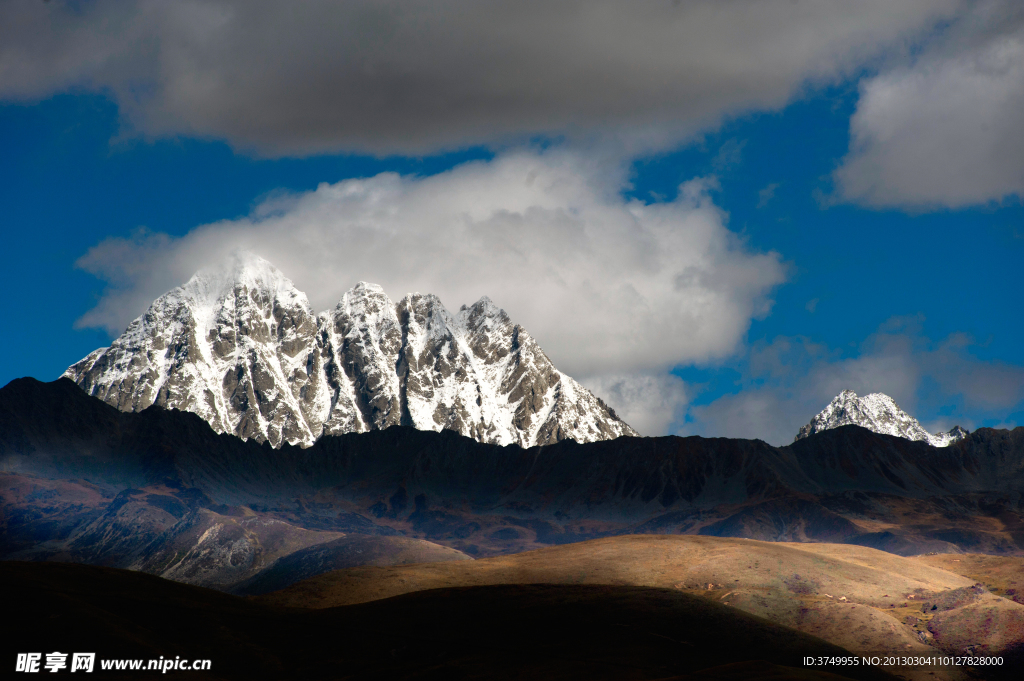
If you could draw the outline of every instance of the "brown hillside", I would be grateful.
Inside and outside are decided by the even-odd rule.
[[[859,654],[933,655],[974,644],[977,654],[999,651],[1018,640],[1011,625],[1005,638],[976,628],[975,618],[996,616],[998,621],[1012,624],[1024,610],[1023,606],[985,592],[979,596],[986,610],[976,610],[975,601],[951,601],[949,609],[922,612],[923,603],[936,604],[942,596],[974,589],[974,580],[927,563],[860,546],[813,543],[771,543],[752,540],[679,535],[634,535],[608,538],[473,561],[374,568],[362,567],[327,573],[257,599],[266,604],[319,608],[366,602],[429,589],[506,584],[609,584],[668,588],[736,608],[829,641]],[[936,678],[927,670],[901,670],[906,678]],[[949,679],[959,676],[954,672],[939,672]]]

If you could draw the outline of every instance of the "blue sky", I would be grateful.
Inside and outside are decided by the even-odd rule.
[[[272,78],[213,97],[173,100],[165,52],[129,60],[138,74],[105,53],[90,73],[48,64],[0,77],[0,196],[5,252],[0,385],[25,374],[50,381],[145,309],[146,302],[188,276],[210,252],[235,243],[260,249],[315,300],[319,289],[325,302],[360,278],[380,281],[396,299],[414,286],[436,291],[453,308],[485,293],[525,323],[560,366],[576,374],[646,432],[755,437],[782,445],[842,388],[887,392],[930,429],[1024,424],[1024,236],[1022,123],[1013,119],[1024,85],[1020,69],[970,70],[1024,35],[1011,4],[921,2],[897,35],[880,4],[877,21],[841,15],[852,28],[834,37],[836,65],[825,74],[814,55],[767,93],[757,71],[727,80],[704,54],[679,54],[678,62],[699,75],[671,98],[634,89],[646,65],[622,64],[622,95],[602,104],[585,89],[566,94],[542,80],[507,86],[502,112],[488,108],[490,89],[448,84],[416,117],[363,111],[324,94],[326,117],[310,117],[322,88],[296,94]],[[593,281],[585,252],[601,253],[623,215],[644,213],[638,224],[699,258],[676,274],[674,293],[641,270],[622,269],[598,294],[612,297],[625,284],[647,296],[649,320],[609,302],[607,328],[592,319],[537,313],[535,302],[555,286],[522,270],[490,279],[475,266],[443,267],[413,259],[399,272],[386,250],[362,255],[352,233],[331,226],[358,220],[331,186],[392,197],[417,239],[445,241],[451,215],[488,212],[479,227],[514,213],[522,241],[502,241],[485,255],[486,263],[541,262],[538,253],[574,247],[572,241],[550,241],[540,208],[578,216],[588,235],[578,254],[542,261],[545,273],[565,262],[565,281]],[[94,23],[129,33],[145,23],[119,7],[96,3],[96,17],[64,13],[13,17],[42,43],[59,38],[88,52]],[[399,95],[392,82],[346,76],[354,52],[314,77],[399,108],[418,79],[437,83],[436,74],[408,71]],[[581,189],[502,202],[502,181],[529,165],[553,187],[579,181]],[[817,29],[795,26],[779,4],[780,24],[753,39],[774,55],[786,31]],[[232,72],[221,53],[198,48],[190,67],[198,74]],[[470,52],[489,28],[484,18],[453,30]],[[416,63],[450,64],[428,39]],[[279,112],[263,121],[245,118],[262,97]],[[298,20],[294,40],[315,41],[316,30]],[[291,229],[305,245],[292,250],[275,247]],[[344,258],[317,255],[317,238],[344,252]],[[174,22],[164,16],[150,30],[163,41]],[[505,293],[531,275],[530,298]],[[628,319],[648,338],[626,338],[619,329]],[[716,302],[698,310],[691,301],[706,294]],[[546,56],[556,66],[571,59],[556,50]],[[407,257],[400,244],[388,246],[396,259]],[[638,99],[635,110],[619,105],[625,96]],[[579,79],[603,77],[575,67]],[[692,314],[687,325],[663,320]],[[609,232],[590,227],[607,219]]]

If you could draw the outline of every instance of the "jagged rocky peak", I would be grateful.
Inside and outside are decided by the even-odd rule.
[[[918,421],[902,410],[890,396],[880,393],[874,393],[860,397],[852,390],[844,390],[835,398],[807,425],[801,428],[794,441],[807,437],[815,433],[845,425],[856,425],[864,427],[874,432],[902,437],[907,439],[926,442],[936,447],[943,447],[965,438],[970,432],[956,425],[950,431],[932,434],[927,432]]]
[[[483,442],[532,446],[569,438],[584,442],[637,434],[597,397],[556,369],[531,336],[486,297],[452,315],[436,296],[413,293],[395,304],[378,285],[361,282],[348,291],[333,309],[314,315],[305,295],[265,259],[246,253],[234,255],[219,270],[199,272],[184,285],[158,298],[109,348],[100,348],[64,372],[91,394],[123,410],[138,411],[154,404],[193,412],[207,420],[215,430],[272,443],[310,445],[322,435],[382,429],[392,425],[409,425],[428,430],[450,429]]]
[[[330,394],[317,378],[322,362],[318,351],[318,321],[305,295],[268,261],[248,253],[236,253],[218,268],[197,272],[188,282],[158,298],[109,348],[97,350],[64,373],[91,394],[125,411],[139,411],[152,405],[194,412],[208,421],[215,430],[273,442],[311,442],[320,433],[322,418],[330,404]]]

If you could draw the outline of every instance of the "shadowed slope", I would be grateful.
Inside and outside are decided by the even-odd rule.
[[[667,588],[741,610],[830,641],[860,655],[912,655],[961,654],[968,645],[978,655],[1010,653],[1024,638],[1016,623],[1024,620],[1024,607],[975,587],[973,580],[924,563],[860,546],[817,543],[776,543],[697,536],[636,535],[615,537],[468,562],[350,569],[325,574],[257,599],[262,603],[319,608],[369,601],[421,590],[470,586],[541,583],[630,585]],[[993,632],[986,622],[996,622],[1005,635]]]
[[[372,603],[318,611],[278,608],[137,573],[83,565],[0,563],[0,577],[10,592],[5,607],[20,624],[4,641],[5,653],[39,650],[95,650],[99,659],[126,657],[149,659],[178,656],[213,660],[210,673],[189,673],[189,678],[258,679],[440,679],[444,678],[535,679],[798,678],[811,680],[832,678],[891,679],[880,670],[865,667],[833,668],[834,675],[800,668],[803,656],[850,655],[839,647],[711,602],[672,590],[608,586],[499,586],[428,591]]]

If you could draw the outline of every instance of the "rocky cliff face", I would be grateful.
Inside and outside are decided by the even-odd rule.
[[[851,390],[844,390],[826,406],[824,410],[814,417],[809,424],[801,428],[795,439],[799,440],[815,433],[845,425],[858,425],[878,433],[897,436],[912,440],[925,442],[936,447],[945,447],[966,437],[969,432],[959,426],[955,426],[948,432],[931,434],[924,429],[918,421],[898,407],[892,398],[882,393],[875,393],[860,397]]]
[[[124,411],[138,411],[154,405],[197,413],[216,430],[279,445],[285,442],[309,446],[323,434],[361,432],[406,424],[424,430],[450,429],[483,442],[529,446],[567,439],[586,442],[637,434],[594,395],[555,368],[531,336],[486,298],[452,315],[435,295],[411,294],[394,304],[379,286],[359,282],[334,309],[314,315],[305,295],[265,259],[243,254],[219,271],[198,273],[184,285],[163,295],[108,348],[100,348],[64,372],[87,392]]]

